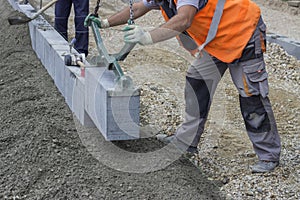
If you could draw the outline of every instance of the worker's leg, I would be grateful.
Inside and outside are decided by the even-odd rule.
[[[77,41],[75,44],[75,48],[81,53],[85,53],[87,56],[88,52],[88,39],[89,35],[88,31],[88,27],[85,27],[84,24],[85,17],[89,14],[89,0],[73,0],[75,13],[75,26],[76,36],[75,36]]]
[[[262,173],[272,171],[278,166],[280,157],[281,147],[280,137],[278,133],[275,119],[268,96],[268,75],[266,71],[263,53],[265,50],[266,27],[261,17],[255,31],[244,50],[243,50],[241,58],[235,62],[229,65],[230,72],[234,83],[239,91],[240,97],[240,107],[248,135],[252,143],[259,160],[252,168],[252,172],[257,173]]]
[[[234,83],[239,91],[240,97],[240,107],[245,123],[248,135],[253,144],[254,149],[260,160],[273,161],[279,161],[280,153],[281,150],[280,139],[277,129],[276,123],[268,96],[268,85],[267,74],[263,57],[241,62],[236,66],[234,65],[229,67]]]
[[[57,31],[67,40],[68,40],[68,20],[70,13],[72,4],[72,0],[58,0],[56,4],[55,5],[55,19],[54,26]]]
[[[184,121],[181,125],[177,130],[175,136],[178,141],[182,142],[188,146],[197,147],[200,139],[201,134],[203,133],[204,127],[208,114],[214,92],[220,80],[227,68],[227,65],[216,59],[211,58],[210,54],[203,52],[203,57],[194,61],[187,71],[185,91],[185,100],[186,102],[185,117]]]
[[[280,137],[278,133],[275,119],[268,96],[268,75],[266,71],[263,53],[265,50],[265,42],[266,34],[265,36],[266,27],[261,17],[254,33],[244,51],[239,61],[229,66],[232,78],[240,94],[240,106],[241,110],[249,137],[253,144],[254,149],[259,159],[259,160],[272,161],[278,162],[280,157],[281,147]]]
[[[259,96],[244,97],[240,96],[240,102],[242,114],[244,119],[249,137],[253,144],[254,149],[260,161],[261,160],[268,161],[272,161],[279,162],[281,147],[280,142],[280,138],[277,130],[276,123],[271,106],[270,102],[268,97],[263,97],[259,95]]]

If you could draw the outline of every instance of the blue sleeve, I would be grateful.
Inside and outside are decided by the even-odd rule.
[[[201,10],[206,4],[208,0],[178,0],[177,5],[177,9],[178,9],[182,6],[186,5],[190,5],[195,7],[199,10]]]

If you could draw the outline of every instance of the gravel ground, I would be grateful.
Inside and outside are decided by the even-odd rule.
[[[162,169],[158,170],[151,170],[151,165],[157,160],[147,160],[142,167],[143,173],[136,170],[136,163],[140,162],[138,154],[152,151],[163,146],[159,141],[149,138],[134,141],[109,143],[104,141],[100,133],[93,129],[86,129],[78,124],[53,82],[31,48],[28,25],[9,26],[7,16],[17,15],[12,9],[6,0],[0,0],[0,42],[1,46],[0,55],[0,96],[0,181],[0,199],[68,199],[72,200],[77,199],[83,200],[90,199],[187,199],[223,199],[218,182],[208,179],[202,171],[194,166],[187,158],[179,156]],[[95,151],[91,152],[87,145],[94,145],[94,141],[103,142],[92,150],[111,144],[105,156],[102,151],[95,155]],[[132,162],[117,166],[113,165],[125,159],[119,152],[123,149],[133,154]],[[129,168],[134,167],[127,171],[123,168]],[[112,159],[114,163],[107,163]]]
[[[230,79],[230,74],[226,74],[215,96],[206,130],[199,146],[200,154],[193,159],[194,163],[206,172],[210,180],[221,181],[224,185],[220,188],[226,195],[227,199],[300,199],[300,193],[299,185],[300,181],[299,132],[300,128],[299,117],[299,92],[300,62],[286,53],[282,48],[275,44],[268,44],[268,50],[265,57],[269,73],[270,95],[282,140],[282,151],[281,164],[274,172],[263,175],[251,174],[250,168],[257,160],[244,129],[243,121],[240,115],[237,92]],[[124,68],[141,88],[144,93],[141,97],[142,105],[142,123],[149,125],[162,133],[173,134],[177,126],[182,120],[184,106],[182,93],[184,84],[184,78],[186,67],[192,59],[184,52],[172,40],[167,42],[149,47],[137,47],[122,64]],[[287,6],[286,2],[276,1],[264,1],[259,0],[254,1],[261,6],[263,17],[268,27],[268,32],[284,35],[296,40],[300,40],[300,29],[299,12]],[[111,51],[117,51],[123,43],[118,28],[102,31],[107,45]],[[154,12],[141,19],[137,20],[136,23],[151,27],[156,26],[162,22],[158,13]],[[117,9],[105,7],[101,10],[104,16],[111,14]]]
[[[199,146],[200,154],[191,159],[198,169],[191,165],[185,158],[181,158],[168,167],[159,171],[139,174],[116,171],[100,163],[87,151],[73,118],[53,84],[30,49],[25,26],[12,28],[2,22],[9,11],[1,9],[1,43],[5,48],[2,53],[0,89],[1,95],[1,117],[1,166],[0,198],[12,199],[14,195],[21,199],[148,199],[221,199],[219,190],[229,199],[300,199],[300,156],[299,120],[300,98],[299,92],[300,63],[277,45],[271,43],[265,56],[269,73],[270,96],[282,141],[282,154],[280,166],[273,172],[262,175],[258,174],[251,174],[249,168],[257,160],[246,134],[238,106],[238,95],[230,79],[229,73],[225,75],[216,93],[205,132]],[[122,64],[123,68],[141,89],[141,126],[150,127],[156,132],[172,134],[181,122],[184,107],[183,92],[185,70],[191,60],[190,56],[172,40],[149,47],[136,47]],[[285,2],[277,0],[267,1],[255,0],[260,6],[269,31],[300,40],[298,11],[287,7]],[[127,151],[141,152],[160,148],[161,144],[150,138],[149,139],[115,144]],[[118,27],[100,31],[108,48],[113,53],[122,47],[122,34]],[[105,2],[99,12],[101,16],[106,16],[127,5],[119,1]],[[154,12],[135,22],[147,26],[156,26],[162,22],[158,12]],[[90,45],[90,57],[96,53],[92,35]],[[96,0],[90,0],[91,8],[95,5]],[[6,34],[6,29],[18,34]],[[210,189],[212,196],[208,195]],[[2,0],[1,5],[6,2]]]
[[[276,0],[269,0],[265,1],[261,0],[254,0],[261,8],[264,20],[267,22],[268,30],[270,32],[275,33],[286,36],[290,38],[295,40],[300,41],[300,21],[298,20],[300,15],[300,7],[297,8],[288,6],[286,1]]]

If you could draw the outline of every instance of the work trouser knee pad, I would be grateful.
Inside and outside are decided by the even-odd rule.
[[[212,80],[195,79],[190,77],[186,77],[185,95],[186,105],[186,113],[187,113],[193,116],[199,116],[199,118],[206,118],[208,113],[210,102],[210,94],[212,82]]]
[[[266,110],[262,101],[262,98],[259,94],[258,96],[242,97],[240,94],[240,104],[242,115],[244,119],[246,127],[247,130],[256,133],[268,132],[271,128],[270,122],[267,111]]]

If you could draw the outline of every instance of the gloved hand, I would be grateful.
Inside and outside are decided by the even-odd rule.
[[[127,43],[138,43],[141,45],[146,45],[153,44],[153,41],[150,33],[144,30],[140,27],[136,25],[129,25],[124,28],[123,27],[124,35],[124,41]]]
[[[89,14],[85,19],[84,22],[84,26],[86,27],[90,26],[92,21],[96,23],[99,28],[106,28],[110,27],[110,25],[107,19],[103,19],[103,20],[99,17],[94,16],[93,14]]]

